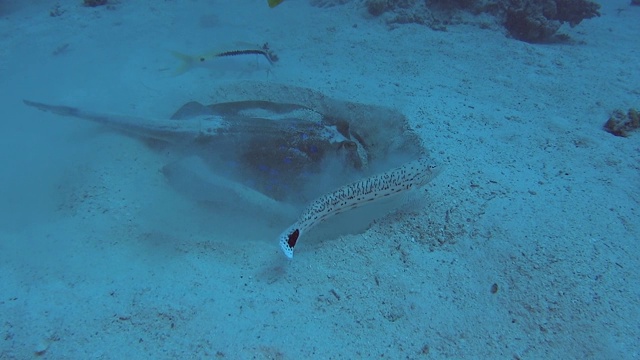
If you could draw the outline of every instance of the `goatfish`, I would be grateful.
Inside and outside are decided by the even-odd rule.
[[[266,43],[261,46],[257,45],[242,45],[223,51],[217,51],[195,56],[173,51],[172,54],[183,62],[176,71],[175,76],[180,75],[194,68],[202,67],[217,70],[225,70],[246,71],[264,69],[270,69],[278,60],[278,56],[269,48],[269,44]]]
[[[270,8],[274,8],[275,7],[284,1],[282,0],[268,0],[268,4]]]

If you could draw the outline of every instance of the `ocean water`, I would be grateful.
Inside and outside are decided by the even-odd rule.
[[[272,9],[263,0],[215,1],[108,1],[104,6],[88,7],[81,1],[36,1],[0,0],[0,319],[0,359],[432,359],[454,358],[477,359],[636,359],[640,355],[640,130],[629,130],[626,137],[614,136],[602,127],[615,110],[640,109],[640,8],[625,0],[601,2],[600,15],[572,27],[565,22],[554,37],[535,43],[519,41],[503,27],[502,15],[434,4],[390,9],[378,17],[371,14],[373,1],[287,0]],[[301,236],[292,260],[281,253],[279,234],[298,220],[308,204],[350,182],[362,181],[423,156],[444,169],[427,184],[354,210],[352,200],[326,222]]]

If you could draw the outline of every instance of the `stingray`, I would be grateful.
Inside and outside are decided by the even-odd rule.
[[[406,157],[415,158],[424,154],[425,150],[401,113],[389,108],[333,99],[313,90],[292,86],[250,82],[244,82],[219,87],[211,96],[217,100],[209,105],[190,100],[169,116],[154,118],[96,112],[78,107],[25,100],[25,105],[61,116],[88,120],[105,126],[125,135],[143,140],[156,150],[170,147],[190,161],[177,160],[165,166],[161,171],[174,186],[185,189],[184,176],[203,179],[201,187],[211,189],[207,196],[214,201],[224,191],[226,204],[236,201],[242,206],[267,207],[266,211],[290,215],[291,211],[278,208],[277,204],[304,205],[321,194],[353,181],[401,164]],[[204,191],[198,191],[195,197],[203,197]]]
[[[367,162],[367,154],[360,137],[350,131],[348,123],[333,120],[302,105],[255,100],[228,102],[205,105],[192,100],[181,107],[168,119],[155,119],[98,113],[74,107],[48,104],[26,100],[24,104],[58,115],[83,119],[103,124],[125,134],[146,140],[155,146],[176,146],[185,153],[198,155],[211,167],[235,179],[245,179],[243,184],[277,200],[287,200],[303,186],[305,178],[321,172],[324,164],[330,161],[338,163],[341,171],[359,171]],[[163,172],[171,173],[170,164]]]

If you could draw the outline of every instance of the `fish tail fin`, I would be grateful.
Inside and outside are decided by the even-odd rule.
[[[274,8],[275,7],[284,1],[282,0],[268,0],[268,4],[270,8]]]
[[[175,51],[172,51],[172,53],[175,57],[181,61],[181,65],[178,67],[174,73],[174,76],[178,76],[190,70],[193,66],[195,62],[195,60],[193,56],[192,56]]]

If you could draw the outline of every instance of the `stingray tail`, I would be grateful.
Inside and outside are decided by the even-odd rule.
[[[178,76],[188,71],[194,66],[196,59],[192,56],[178,52],[172,50],[172,54],[181,61],[181,65],[178,67],[174,73],[174,76]]]

